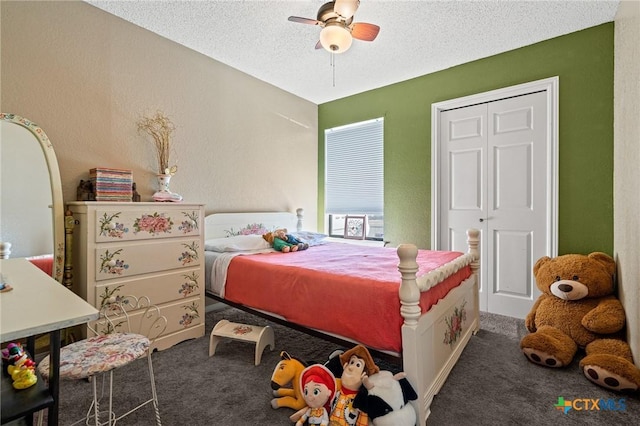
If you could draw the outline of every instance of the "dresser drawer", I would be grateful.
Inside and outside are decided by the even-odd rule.
[[[200,297],[187,298],[187,299],[171,303],[160,307],[161,313],[166,317],[168,322],[166,330],[164,334],[169,334],[191,328],[204,323],[204,312],[205,306]]]
[[[158,305],[161,315],[167,319],[167,325],[165,331],[159,336],[166,336],[194,328],[200,328],[199,326],[204,324],[204,306],[201,301],[201,297],[192,297],[184,300],[176,301],[163,305]],[[143,320],[143,330],[145,334],[149,325],[149,320],[144,320],[142,316],[146,309],[140,309],[129,313],[129,319],[132,331],[137,332]],[[115,327],[119,329],[122,326],[118,325],[125,320],[115,320],[114,321]],[[104,333],[109,333],[106,329],[99,330]],[[156,304],[152,300],[151,304]],[[157,317],[152,317],[152,321]]]
[[[150,206],[144,209],[131,209],[127,210],[109,209],[95,209],[95,242],[124,241],[168,238],[184,236],[196,236],[201,234],[201,219],[199,210],[189,209]]]
[[[95,299],[92,304],[97,307],[103,306],[104,301],[112,297],[131,295],[138,297],[145,296],[149,297],[151,303],[157,305],[172,301],[179,299],[184,299],[201,294],[204,287],[204,277],[200,268],[192,268],[129,279],[104,282],[96,286],[95,293]]]
[[[118,245],[113,244],[107,245],[99,245],[95,250],[95,280],[99,281],[179,268],[191,267],[200,265],[203,254],[200,238],[184,239],[166,240],[161,244],[153,242],[143,242]]]

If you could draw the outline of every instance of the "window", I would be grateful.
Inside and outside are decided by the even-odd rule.
[[[382,240],[384,235],[384,224],[383,205],[384,197],[383,130],[384,118],[379,118],[325,130],[325,213],[328,218],[328,235],[336,237],[345,237],[345,219],[347,215],[366,216],[366,231],[364,237],[368,239]]]

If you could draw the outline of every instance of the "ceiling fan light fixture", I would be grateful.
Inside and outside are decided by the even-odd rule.
[[[353,40],[349,30],[339,23],[328,23],[322,30],[320,34],[320,43],[326,50],[332,53],[342,53],[348,50],[351,46]]]
[[[359,6],[360,0],[336,0],[334,8],[335,13],[347,19],[352,18]]]

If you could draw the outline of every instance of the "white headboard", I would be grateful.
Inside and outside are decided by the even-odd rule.
[[[296,230],[298,231],[302,230],[303,209],[299,208],[296,213],[286,212],[249,212],[227,213],[215,213],[205,217],[205,240],[214,238],[227,237],[232,233],[236,233],[252,225],[261,225],[267,230],[271,230],[279,228],[286,228],[290,231]]]

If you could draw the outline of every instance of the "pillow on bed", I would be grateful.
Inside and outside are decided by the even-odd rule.
[[[261,250],[271,248],[270,244],[260,235],[239,235],[235,236],[210,239],[205,241],[205,250],[217,252],[234,252],[238,251]]]
[[[328,235],[320,233],[309,231],[298,231],[296,232],[291,232],[291,236],[292,235],[301,240],[309,244],[309,246],[313,246],[323,244],[327,241],[324,240],[328,237]]]

